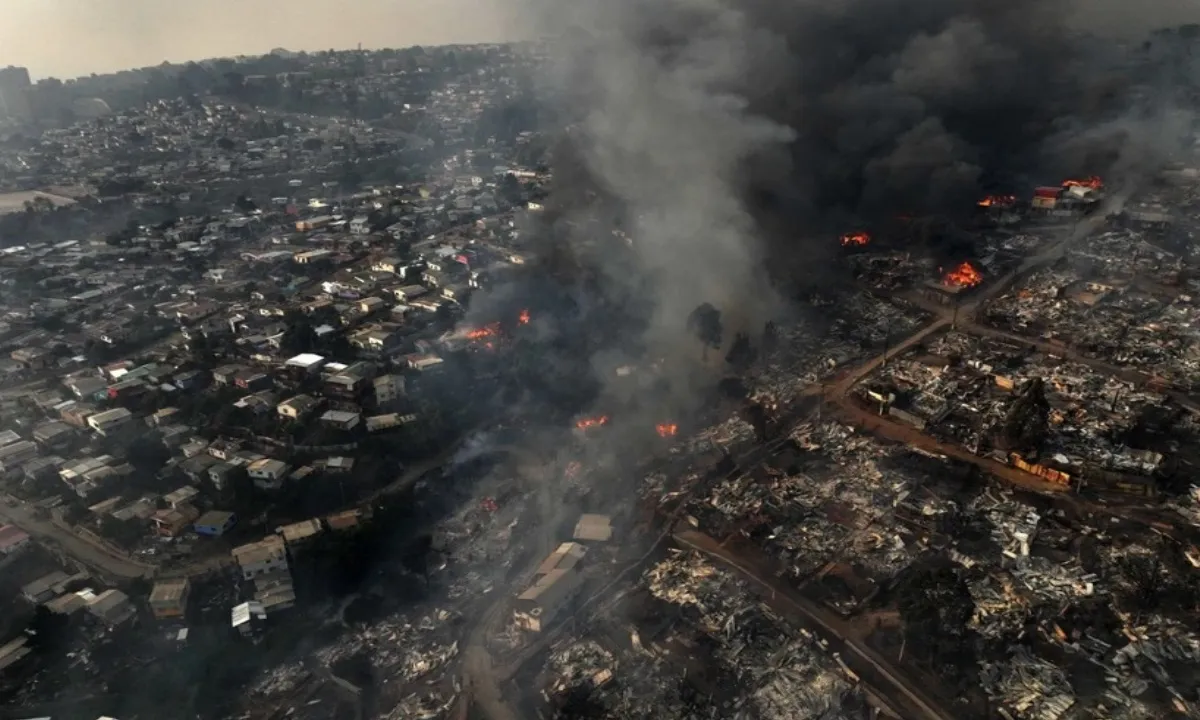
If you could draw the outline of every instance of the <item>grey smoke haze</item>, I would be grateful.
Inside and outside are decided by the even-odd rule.
[[[520,28],[510,20],[511,5],[499,0],[354,0],[344,3],[297,0],[4,0],[0,5],[0,66],[11,64],[27,66],[35,77],[55,76],[67,77],[161,64],[227,56],[261,54],[278,47],[311,51],[354,48],[360,42],[367,48],[503,41],[522,38]]]
[[[1200,18],[1200,9],[1165,0],[1136,6],[1116,0],[1079,0],[1073,5],[1035,0],[840,0],[559,0],[525,0],[524,8],[547,36],[558,39],[552,92],[571,119],[586,173],[623,202],[633,220],[630,231],[642,269],[656,278],[659,308],[654,336],[679,331],[687,312],[701,301],[712,302],[739,326],[772,302],[762,272],[764,261],[817,275],[833,233],[906,214],[958,214],[987,191],[1026,192],[1033,185],[1080,173],[1099,174],[1119,184],[1168,155],[1189,118],[1171,110],[1173,94],[1159,82],[1134,113],[1126,94],[1133,82],[1116,43],[1083,42],[1081,35],[1119,35],[1139,41],[1153,28]]]

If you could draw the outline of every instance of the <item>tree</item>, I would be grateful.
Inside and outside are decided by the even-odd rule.
[[[317,346],[318,337],[310,319],[300,313],[292,313],[285,320],[287,328],[280,340],[280,348],[285,354],[294,355],[311,351]]]
[[[1038,376],[1029,380],[1014,399],[1009,409],[1003,428],[1003,439],[1006,447],[1023,452],[1039,452],[1048,435],[1049,425],[1050,406],[1045,394],[1044,380]]]
[[[247,213],[251,213],[258,209],[258,207],[255,202],[242,193],[235,200],[235,206],[240,212]]]
[[[720,311],[708,303],[703,303],[692,312],[687,321],[687,328],[696,335],[704,345],[705,353],[709,349],[716,349],[720,347],[722,340],[723,330]]]
[[[219,149],[226,151],[233,151],[236,147],[236,143],[228,137],[221,137],[216,142]]]

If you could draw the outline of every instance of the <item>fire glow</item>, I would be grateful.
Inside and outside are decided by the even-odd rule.
[[[840,239],[841,245],[847,247],[860,247],[869,244],[870,240],[870,235],[864,232],[851,233],[843,234]]]
[[[943,283],[948,286],[965,287],[973,287],[983,282],[983,275],[969,262],[965,261],[953,270],[945,274],[943,278]]]
[[[518,316],[518,323],[522,325],[529,324],[531,317],[530,313],[528,309],[522,309]]]
[[[466,333],[465,338],[472,340],[481,340],[499,335],[499,324],[493,323],[483,327],[471,330]]]
[[[984,208],[993,207],[1008,207],[1014,205],[1018,199],[1012,195],[990,195],[978,201],[977,205]]]
[[[1085,179],[1067,179],[1062,184],[1062,188],[1070,188],[1075,187],[1086,188],[1094,190],[1099,190],[1103,188],[1104,184],[1101,178],[1097,176],[1092,176]]]
[[[656,425],[656,431],[660,437],[666,438],[675,436],[678,430],[677,424],[671,423],[664,423]]]
[[[608,416],[596,416],[598,417],[584,418],[576,422],[576,428],[580,430],[587,430],[606,425],[608,422]]]

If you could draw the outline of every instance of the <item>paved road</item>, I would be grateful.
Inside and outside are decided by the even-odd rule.
[[[685,529],[674,532],[674,538],[679,545],[710,555],[768,591],[767,604],[796,617],[822,634],[841,642],[849,657],[845,658],[849,665],[862,669],[876,690],[893,700],[904,700],[903,705],[924,720],[957,720],[955,716],[921,688],[901,675],[888,660],[864,642],[860,634],[847,622],[813,602],[778,584],[770,574],[757,568],[754,563],[698,531]]]
[[[35,538],[52,543],[83,564],[107,574],[122,578],[133,578],[145,576],[153,572],[153,565],[136,561],[119,555],[101,545],[90,542],[50,521],[36,518],[30,506],[19,503],[15,506],[0,502],[0,518],[20,528]]]

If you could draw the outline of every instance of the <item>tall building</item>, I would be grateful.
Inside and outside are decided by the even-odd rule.
[[[26,120],[31,118],[32,112],[30,101],[31,80],[27,68],[11,66],[0,70],[0,117],[5,117]]]

